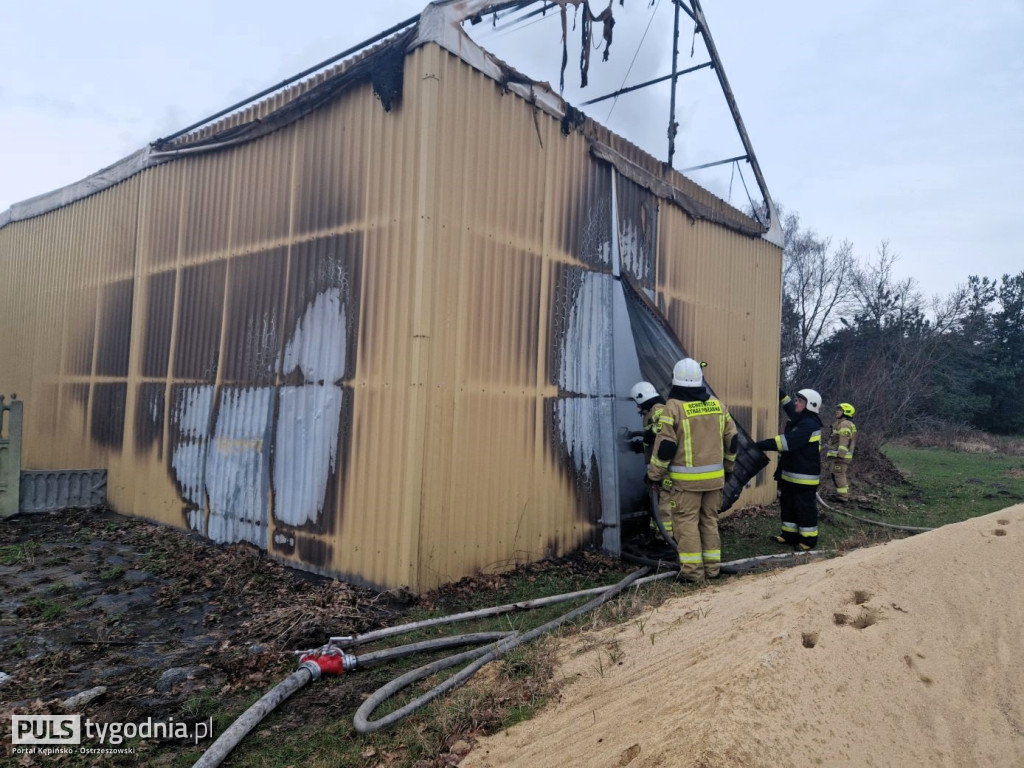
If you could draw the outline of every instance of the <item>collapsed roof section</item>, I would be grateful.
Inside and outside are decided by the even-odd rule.
[[[290,124],[333,101],[353,87],[370,81],[384,109],[388,111],[401,100],[404,57],[412,50],[432,42],[561,122],[563,132],[582,131],[589,139],[592,154],[635,183],[682,209],[692,219],[708,220],[751,237],[761,237],[781,247],[782,241],[778,218],[720,62],[698,0],[672,2],[692,18],[703,37],[746,153],[744,158],[751,164],[768,212],[767,224],[754,220],[585,115],[564,100],[549,84],[528,78],[478,45],[463,29],[463,23],[479,21],[483,15],[540,3],[542,12],[558,6],[564,17],[566,6],[583,6],[585,22],[601,21],[606,44],[611,45],[612,5],[596,16],[590,10],[588,0],[434,0],[421,13],[336,56],[196,124],[154,143],[78,182],[16,204],[0,215],[0,227],[57,209],[115,185],[148,168],[189,155],[221,149],[252,141]],[[580,62],[584,78],[589,56]]]

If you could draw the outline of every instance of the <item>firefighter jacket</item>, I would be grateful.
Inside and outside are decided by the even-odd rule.
[[[673,387],[666,403],[654,426],[656,436],[648,472],[649,479],[662,484],[663,488],[701,492],[716,490],[724,487],[726,473],[732,472],[736,456],[735,441],[737,429],[725,406],[702,387],[696,388]]]
[[[849,461],[853,458],[857,434],[857,429],[853,420],[844,415],[832,424],[829,449],[826,457]]]
[[[649,464],[652,456],[654,442],[656,437],[655,426],[664,409],[664,402],[658,400],[648,410],[643,413],[643,439],[645,464]]]
[[[821,434],[822,424],[817,414],[807,410],[798,413],[784,402],[783,406],[790,420],[785,429],[783,434],[756,442],[757,447],[765,451],[778,450],[781,455],[775,478],[781,482],[803,487],[818,486],[820,482],[821,449]]]

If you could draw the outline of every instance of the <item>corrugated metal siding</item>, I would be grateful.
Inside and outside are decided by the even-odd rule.
[[[0,337],[0,354],[14,363],[2,372],[2,386],[26,399],[26,464],[37,468],[108,467],[110,500],[120,510],[199,531],[218,541],[251,541],[285,560],[374,584],[424,589],[481,569],[501,568],[601,540],[597,524],[615,486],[607,471],[614,396],[607,345],[612,315],[612,169],[591,157],[583,134],[562,135],[559,123],[432,44],[406,57],[403,102],[386,114],[366,84],[287,128],[241,147],[172,161],[63,209],[0,229],[0,256],[8,279],[0,285],[9,332]],[[738,416],[773,422],[780,260],[778,248],[687,217],[618,175],[615,182],[622,264],[656,294],[688,348],[711,364],[709,375]],[[658,171],[639,151],[607,134],[616,149]]]
[[[636,278],[637,282],[645,288],[651,290],[655,288],[658,238],[658,217],[659,201],[654,195],[620,175],[616,175],[616,193],[622,268]]]
[[[119,464],[111,464],[109,496],[116,508],[152,519],[181,526],[187,524],[187,508],[197,506],[182,494],[182,486],[176,482],[175,468],[181,461],[172,441],[178,435],[171,423],[172,406],[176,393],[170,385],[179,328],[176,319],[182,304],[181,250],[185,234],[185,180],[194,166],[182,162],[163,165],[139,175],[139,218],[136,257],[133,333],[129,365],[128,398],[123,459]]]
[[[11,369],[5,373],[5,380],[32,399],[26,410],[24,462],[29,465],[100,465],[108,452],[120,452],[126,408],[126,386],[132,325],[134,260],[138,201],[138,180],[132,179],[96,197],[0,232],[5,258],[4,317],[10,327],[10,340],[3,351]]]
[[[592,494],[575,495],[575,473],[556,451],[557,402],[573,413],[579,398],[558,398],[576,383],[569,374],[561,377],[551,364],[552,311],[557,290],[556,264],[609,265],[610,203],[604,172],[566,146],[582,147],[576,139],[561,136],[558,123],[443,51],[428,46],[411,57],[422,67],[415,78],[437,90],[439,120],[431,153],[437,156],[434,208],[438,252],[431,283],[434,297],[430,349],[430,382],[420,550],[420,581],[427,584],[448,580],[469,569],[492,569],[565,552],[593,536]],[[594,422],[572,419],[584,438]]]
[[[69,508],[84,508],[100,506],[106,503],[107,474],[105,470],[51,470],[35,471],[27,470],[21,472],[20,485],[19,512],[37,512],[56,511]]]
[[[362,254],[354,372],[350,451],[344,456],[348,468],[337,489],[340,510],[332,563],[339,572],[356,574],[373,583],[418,585],[416,569],[419,536],[423,464],[425,388],[423,361],[430,339],[423,318],[429,300],[428,269],[433,250],[426,210],[429,187],[427,145],[430,140],[427,107],[432,100],[415,86],[413,57],[406,60],[406,87],[400,107],[386,114],[366,87],[359,89],[361,103],[350,112],[332,111],[333,124],[325,125],[307,151],[317,151],[325,161],[310,164],[311,178],[328,158],[334,167],[334,205],[317,209],[327,227],[348,229],[361,220]]]
[[[657,301],[689,352],[709,364],[705,375],[755,440],[774,434],[777,415],[777,383],[782,251],[764,240],[748,238],[706,222],[691,222],[680,210],[663,205],[660,218],[659,268]],[[774,498],[774,488],[764,480],[771,472],[761,473],[756,488],[746,491],[739,504],[768,503]]]

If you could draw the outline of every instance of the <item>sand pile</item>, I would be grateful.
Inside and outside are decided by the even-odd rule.
[[[461,764],[464,768],[509,766],[648,766],[720,768],[730,766],[1024,766],[1024,504],[907,539],[789,570],[736,580],[669,602],[638,620],[566,644],[558,674],[567,680],[559,700],[532,720],[479,742]]]

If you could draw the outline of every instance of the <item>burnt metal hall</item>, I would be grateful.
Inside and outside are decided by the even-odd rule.
[[[627,391],[640,378],[657,381],[637,335],[636,298],[708,366],[708,379],[744,430],[757,437],[775,432],[782,255],[774,213],[761,223],[571,107],[550,86],[526,78],[473,42],[462,23],[500,3],[433,2],[417,17],[352,54],[228,114],[153,144],[78,183],[0,212],[0,304],[7,332],[0,337],[0,388],[25,400],[24,467],[107,469],[109,503],[119,512],[194,530],[217,542],[249,541],[290,565],[363,583],[421,591],[481,570],[501,569],[594,544],[618,552],[622,519],[643,503],[642,457],[622,451],[618,432],[640,424]],[[775,495],[762,475],[744,490],[739,504],[768,503]]]

